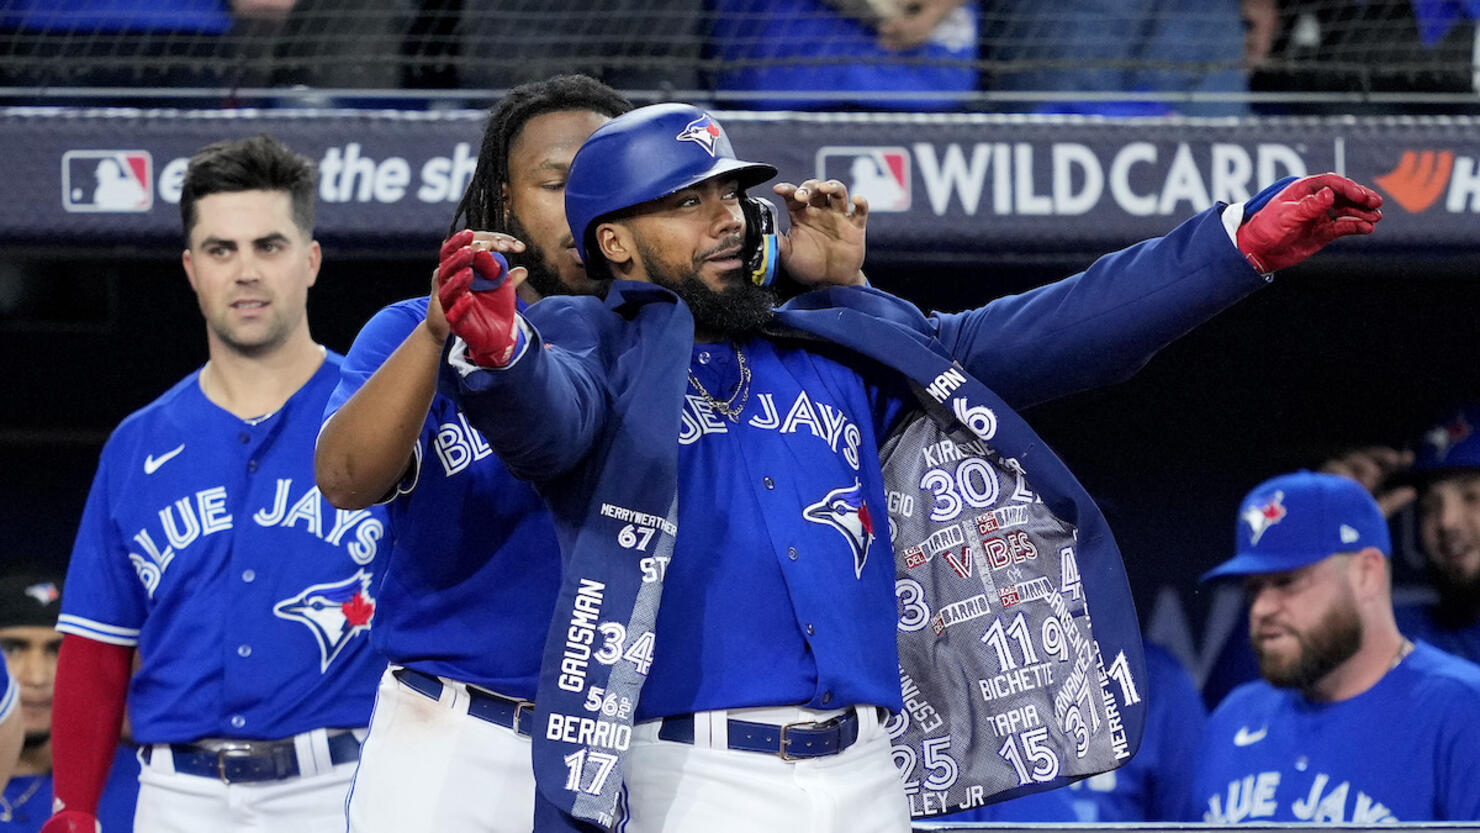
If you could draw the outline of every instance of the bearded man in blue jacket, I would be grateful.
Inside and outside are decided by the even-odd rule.
[[[1015,412],[1024,406],[1129,376],[1160,348],[1341,235],[1372,231],[1381,198],[1356,183],[1331,174],[1280,184],[1241,207],[1215,206],[1162,237],[1103,258],[1080,275],[964,313],[926,317],[906,302],[867,287],[862,272],[867,205],[836,182],[776,185],[792,219],[787,235],[767,241],[746,190],[775,176],[774,167],[738,160],[718,122],[696,108],[671,103],[637,109],[598,128],[575,156],[566,188],[567,217],[588,274],[612,280],[606,298],[556,298],[515,314],[511,277],[496,255],[450,241],[439,269],[439,300],[457,337],[450,351],[465,411],[513,473],[533,481],[553,510],[565,570],[539,681],[535,738],[536,828],[647,831],[908,831],[911,815],[927,816],[1046,788],[1116,765],[1133,753],[1145,707],[1134,682],[1144,674],[1122,563],[1102,517],[1080,485]],[[760,274],[773,257],[800,283],[829,286],[779,308]]]

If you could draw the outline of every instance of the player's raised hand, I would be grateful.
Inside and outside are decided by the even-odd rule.
[[[483,243],[476,244],[474,231],[464,230],[452,236],[442,245],[436,279],[436,298],[450,330],[468,344],[468,357],[481,367],[504,367],[512,358],[519,335],[515,311],[515,287],[527,273],[522,267],[511,271],[501,253],[492,251]]]
[[[788,233],[779,239],[781,261],[792,278],[805,285],[862,285],[866,283],[862,269],[865,253],[865,236],[868,213],[867,200],[860,196],[850,197],[846,186],[837,180],[822,181],[811,179],[798,186],[791,183],[781,183],[774,186],[773,191],[785,201],[791,224]]]
[[[453,240],[464,240],[471,233],[471,242],[465,244],[475,250],[485,250],[503,253],[526,251],[525,243],[510,235],[494,232],[464,230],[443,243],[440,255],[441,260],[446,260],[450,247],[454,249]],[[425,326],[430,335],[440,344],[446,340],[450,331],[439,294],[441,267],[432,272],[429,303]],[[517,289],[527,275],[527,270],[520,268],[510,270],[509,278]]]
[[[1401,485],[1390,489],[1386,488],[1386,482],[1394,475],[1405,471],[1412,466],[1414,458],[1413,452],[1378,446],[1351,450],[1324,463],[1320,471],[1344,476],[1358,482],[1373,495],[1385,517],[1390,517],[1416,499],[1417,491],[1412,485]]]
[[[1374,191],[1338,174],[1326,173],[1298,179],[1286,186],[1248,217],[1237,232],[1237,246],[1254,268],[1262,273],[1275,272],[1301,262],[1337,238],[1355,234],[1370,234],[1381,217],[1382,198]],[[1261,203],[1260,194],[1250,204]]]
[[[68,809],[62,809],[45,822],[40,829],[40,833],[100,833],[101,829],[100,821],[94,816],[78,810]]]

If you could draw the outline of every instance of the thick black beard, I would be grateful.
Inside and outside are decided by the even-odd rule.
[[[573,294],[571,288],[563,283],[558,273],[550,267],[546,253],[532,242],[526,229],[511,212],[508,218],[508,234],[515,237],[525,244],[525,251],[521,253],[505,253],[511,268],[522,266],[527,270],[526,282],[543,298],[558,295],[566,295]]]
[[[1353,605],[1333,608],[1308,634],[1294,633],[1302,651],[1293,665],[1286,667],[1277,666],[1261,650],[1258,642],[1253,642],[1253,648],[1259,662],[1261,674],[1269,683],[1277,687],[1307,691],[1328,674],[1356,654],[1363,642],[1364,629]]]
[[[689,307],[694,319],[696,331],[720,339],[730,339],[754,333],[773,319],[778,298],[770,288],[755,285],[746,279],[742,268],[726,274],[724,278],[725,289],[715,291],[698,276],[702,261],[685,274],[677,275],[639,244],[639,251],[648,267],[649,276],[653,282],[675,293]]]

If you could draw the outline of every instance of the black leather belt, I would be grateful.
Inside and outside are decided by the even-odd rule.
[[[728,749],[775,754],[786,760],[809,759],[838,754],[858,740],[860,722],[856,709],[850,708],[846,713],[820,723],[796,723],[777,725],[731,719],[727,720]],[[662,740],[693,744],[694,740],[694,715],[687,714],[663,718],[658,736]]]
[[[259,782],[281,780],[295,777],[301,774],[295,741],[290,739],[275,741],[225,741],[217,749],[195,744],[170,744],[174,770],[179,773],[219,779],[225,783]],[[346,731],[330,736],[327,740],[331,765],[337,765],[357,761],[360,754],[360,742],[352,732]],[[142,749],[143,760],[147,763],[152,759],[153,746],[146,745]]]
[[[529,701],[511,698],[468,685],[469,704],[468,712],[471,716],[502,727],[512,729],[520,735],[530,736],[533,726],[535,704]],[[435,676],[407,668],[400,668],[392,672],[397,679],[408,687],[434,700],[439,700],[444,686],[440,679]]]

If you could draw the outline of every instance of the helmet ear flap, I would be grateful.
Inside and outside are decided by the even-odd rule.
[[[777,241],[777,214],[774,205],[767,200],[744,196],[740,202],[746,224],[746,228],[741,255],[747,273],[752,283],[758,286],[770,286],[776,278],[779,260],[779,245]]]

